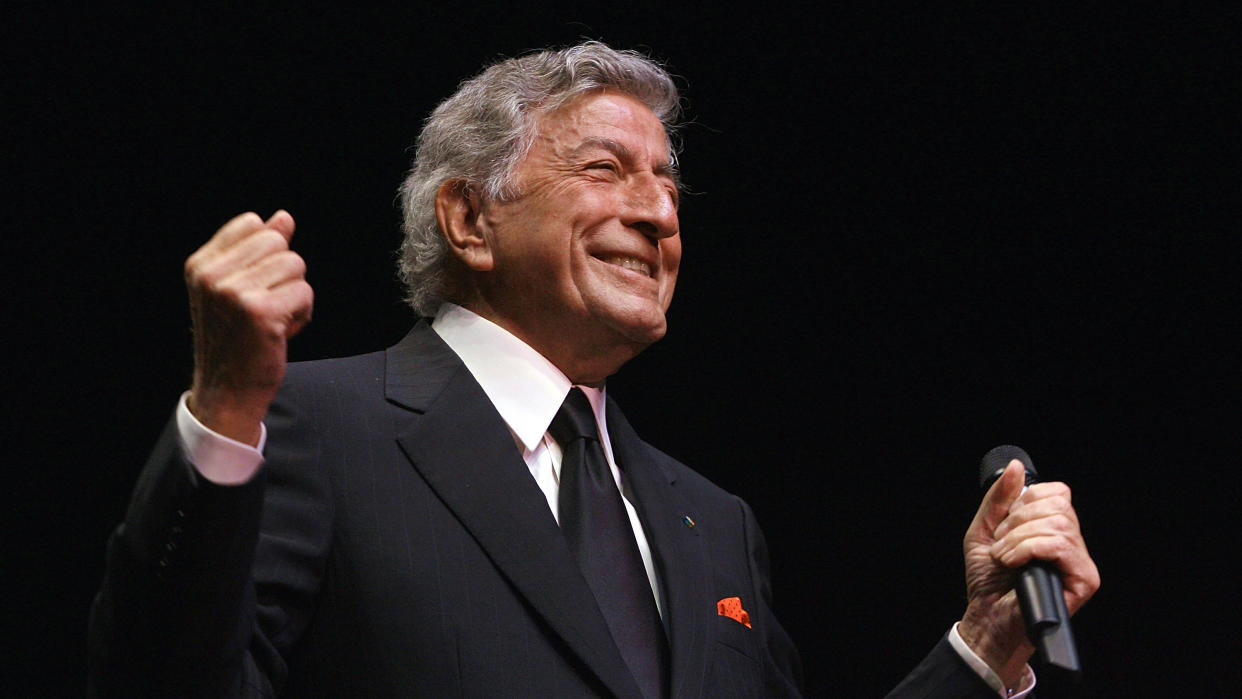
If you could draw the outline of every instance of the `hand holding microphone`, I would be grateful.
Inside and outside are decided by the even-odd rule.
[[[1006,446],[993,449],[984,458],[980,480],[988,490],[964,539],[968,606],[959,628],[962,638],[1010,687],[1019,678],[1029,657],[1038,650],[1040,662],[1076,675],[1080,668],[1068,619],[1099,587],[1099,574],[1086,549],[1068,487],[1062,483],[1038,483],[1030,458],[1018,447]]]
[[[1014,584],[1027,636],[1036,649],[1036,655],[1042,663],[1060,668],[1074,675],[1082,672],[1070,623],[1070,616],[1065,604],[1061,580],[1055,566],[1043,561],[1032,561],[1021,568]],[[1014,459],[1022,463],[1024,471],[1024,488],[1039,482],[1038,474],[1028,454],[1020,448],[1012,445],[1001,445],[984,454],[980,467],[980,485],[986,492]]]

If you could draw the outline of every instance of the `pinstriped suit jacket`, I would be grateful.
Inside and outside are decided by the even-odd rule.
[[[170,421],[140,477],[125,520],[109,541],[106,577],[91,609],[89,693],[99,696],[342,696],[519,697],[640,696],[555,522],[501,419],[463,364],[427,325],[420,323],[402,342],[382,353],[291,365],[282,392],[269,414],[265,466],[248,485],[222,488],[197,478],[182,456]],[[607,410],[615,457],[631,485],[663,585],[672,667],[672,697],[787,697],[799,694],[801,671],[797,652],[771,612],[765,542],[746,504],[640,440],[614,403]],[[990,692],[942,640],[891,697],[990,697]],[[749,616],[750,628],[717,612],[717,601],[736,596]]]
[[[110,540],[106,578],[92,610],[91,683],[95,694],[540,697],[641,696],[577,567],[506,426],[463,364],[428,326],[420,323],[401,343],[381,353],[291,365],[280,396],[269,414],[265,466],[249,484],[219,487],[196,478],[180,454],[172,424],[166,430],[139,480],[126,520]],[[796,651],[770,610],[765,543],[747,505],[639,439],[614,403],[607,410],[614,453],[632,488],[664,588],[674,697],[796,696],[801,679]],[[718,600],[738,596],[752,626],[717,613]]]

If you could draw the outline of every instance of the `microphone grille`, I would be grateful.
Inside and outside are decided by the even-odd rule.
[[[1011,461],[1017,459],[1022,462],[1026,473],[1026,481],[1028,485],[1037,479],[1038,474],[1029,455],[1022,448],[1012,445],[1001,445],[990,450],[983,456],[980,466],[980,486],[986,490],[1000,475]]]

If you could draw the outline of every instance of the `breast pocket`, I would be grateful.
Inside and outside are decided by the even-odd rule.
[[[711,650],[709,688],[712,697],[763,697],[764,686],[762,657],[755,631],[728,617],[717,617],[714,621],[715,641]]]

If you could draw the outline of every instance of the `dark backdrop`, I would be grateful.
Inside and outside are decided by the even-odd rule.
[[[959,541],[977,502],[975,463],[997,443],[1022,444],[1047,476],[1069,480],[1104,587],[1075,622],[1087,675],[1078,691],[1053,687],[1055,696],[1157,696],[1236,688],[1236,578],[1226,574],[1237,553],[1237,243],[1238,114],[1225,108],[1239,88],[1238,25],[1226,12],[1102,7],[1067,10],[979,3],[949,11],[898,5],[816,11],[637,8],[604,11],[524,6],[518,10],[409,3],[382,11],[315,5],[298,10],[74,10],[34,4],[5,11],[6,221],[5,225],[6,409],[6,581],[5,676],[48,696],[82,691],[87,607],[100,578],[106,536],[121,516],[138,468],[189,376],[188,325],[179,271],[183,258],[237,211],[290,209],[317,294],[315,321],[291,346],[294,359],[353,354],[394,344],[412,322],[392,273],[399,219],[392,201],[422,117],[486,61],[585,37],[649,50],[681,77],[693,123],[684,130],[684,262],[669,335],[609,383],[642,434],[753,504],[772,546],[777,610],[803,651],[812,696],[877,696],[898,680],[954,621],[964,605]]]

